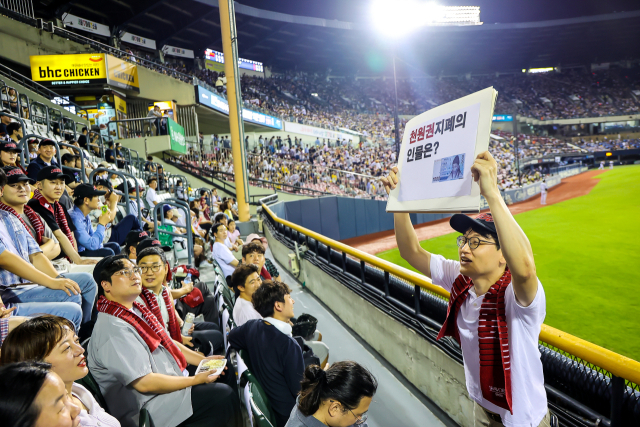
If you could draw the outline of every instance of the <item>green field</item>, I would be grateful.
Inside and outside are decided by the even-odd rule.
[[[547,304],[546,324],[640,361],[640,239],[638,233],[640,229],[640,166],[627,166],[614,169],[598,176],[600,181],[589,194],[553,205],[516,215],[516,219],[528,236],[534,250],[537,273],[545,289]],[[421,246],[429,251],[453,259],[458,257],[454,233],[421,242]],[[412,268],[400,256],[397,248],[377,254],[381,258],[405,267]]]

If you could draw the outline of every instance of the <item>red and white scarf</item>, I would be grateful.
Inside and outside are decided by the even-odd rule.
[[[166,332],[162,324],[157,319],[155,315],[144,305],[134,302],[133,306],[141,312],[144,321],[131,311],[117,302],[108,300],[104,296],[100,296],[97,302],[97,311],[111,315],[120,319],[126,322],[135,328],[137,332],[147,345],[151,352],[155,351],[160,344],[171,353],[182,372],[187,366],[186,358]]]
[[[44,225],[42,220],[38,214],[31,208],[25,204],[24,208],[24,212],[33,226],[36,233],[36,235],[32,237],[37,241],[38,245],[42,245],[42,238],[44,234]],[[21,215],[19,215],[15,209],[10,206],[0,202],[0,210],[8,212],[15,216],[32,235],[31,229],[24,220]]]
[[[505,311],[505,292],[511,281],[511,274],[508,267],[502,276],[489,290],[485,295],[480,309],[478,330],[480,362],[480,382],[483,398],[501,408],[507,409],[513,414],[512,405],[510,356],[508,334],[508,327]],[[454,282],[450,296],[446,319],[438,335],[437,339],[450,335],[460,343],[460,337],[457,322],[457,318],[460,308],[468,296],[470,288],[474,286],[473,281],[465,276],[459,275]]]
[[[182,338],[180,329],[170,296],[168,291],[163,285],[162,296],[166,305],[169,317],[169,325],[167,325],[170,335],[173,339],[179,342],[182,342]],[[140,297],[145,301],[146,305],[155,316],[160,323],[164,325],[164,322],[160,308],[155,295],[153,292],[143,287]]]
[[[62,231],[73,245],[74,239],[73,233],[70,228],[67,221],[62,205],[58,202],[55,202],[51,205],[40,192],[38,189],[35,189],[33,199],[36,199],[40,204],[42,206],[53,214],[56,222]]]

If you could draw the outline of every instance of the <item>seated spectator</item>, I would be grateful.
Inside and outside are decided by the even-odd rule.
[[[81,135],[78,136],[78,142],[80,147],[84,149],[87,149],[88,141],[88,131],[87,127],[83,127],[81,131]]]
[[[30,191],[30,183],[32,186],[35,182],[28,178],[21,169],[14,167],[5,167],[3,170],[7,178],[7,183],[2,190],[0,200],[0,210],[8,212],[14,215],[23,224],[25,228],[37,242],[42,252],[49,260],[53,260],[60,255],[61,251],[60,245],[54,235],[51,229],[35,211],[25,204],[29,201]]]
[[[69,176],[74,179],[67,186],[73,190],[73,189],[82,182],[81,172],[76,170],[76,163],[80,156],[75,154],[66,153],[61,156],[62,170],[65,175]]]
[[[184,188],[182,180],[177,180],[176,185],[175,192],[177,200],[181,200],[188,201],[188,197],[187,193]]]
[[[227,239],[227,229],[222,223],[215,223],[211,229],[212,235],[215,239],[214,243],[211,248],[211,254],[221,268],[225,278],[233,273],[239,262],[233,255],[225,242]]]
[[[128,181],[129,210],[130,214],[137,218],[140,210],[144,208],[144,205],[142,205],[142,196],[140,193],[140,199],[139,203],[137,197],[138,193],[136,184],[132,181]],[[152,231],[154,228],[154,223],[148,218],[141,214],[140,217],[143,223],[143,229]],[[125,192],[124,186],[124,182],[116,186],[116,190],[123,193]]]
[[[50,139],[44,139],[39,142],[38,149],[38,156],[30,162],[27,168],[27,174],[31,179],[38,180],[38,175],[41,170],[46,167],[50,167],[57,164],[57,161],[54,157],[56,153],[56,143]]]
[[[159,421],[163,427],[194,426],[202,425],[240,427],[243,423],[239,399],[235,389],[236,379],[232,369],[220,378],[230,384],[214,383],[220,377],[210,376],[208,372],[188,377],[183,374],[188,364],[198,365],[204,356],[188,350],[183,353],[182,345],[173,341],[157,318],[147,307],[136,302],[142,290],[139,269],[123,255],[107,257],[97,264],[93,275],[100,286],[100,297],[97,304],[98,316],[89,347],[88,361],[90,371],[97,382],[111,412],[126,427],[138,426],[138,415],[141,408],[148,410],[152,419]]]
[[[140,242],[146,239],[149,239],[150,237],[147,231],[130,231],[127,236],[125,240],[124,248],[122,252],[123,254],[127,255],[128,259],[135,263],[137,258],[137,247]]]
[[[156,189],[158,185],[157,178],[155,177],[150,177],[147,181],[147,186],[148,186],[145,197],[150,209],[153,209],[155,205],[156,205],[160,202],[160,198],[157,194]]]
[[[208,356],[224,350],[224,339],[219,329],[218,322],[202,322],[194,323],[187,336],[181,335],[181,329],[184,323],[174,307],[172,293],[166,286],[166,279],[168,271],[168,264],[161,248],[157,247],[147,247],[140,251],[137,258],[137,264],[141,272],[143,289],[136,302],[145,305],[158,319],[172,339],[182,344],[193,347],[195,345],[199,351]],[[202,296],[198,288],[196,297],[202,300]],[[190,291],[193,292],[193,286]]]
[[[112,182],[104,179],[99,179],[95,181],[95,190],[106,192],[106,195],[98,196],[101,206],[107,206],[110,222],[105,233],[105,240],[118,243],[121,247],[123,245],[127,235],[130,230],[142,230],[144,226],[140,222],[137,216],[132,214],[125,215],[116,223],[114,223],[118,210],[118,203],[120,200],[120,196],[114,192]],[[99,220],[103,213],[101,208],[97,209],[93,209],[89,214],[91,221],[93,227],[98,227]]]
[[[129,231],[142,230],[137,218],[129,214],[116,224],[112,224],[115,217],[114,210],[117,210],[117,203],[118,197],[114,192],[108,193],[96,189],[88,184],[80,184],[75,190],[74,209],[70,215],[76,229],[75,233],[80,253],[86,256],[102,257],[121,253],[120,245],[124,244]],[[109,207],[105,213],[100,210],[102,204],[99,197],[107,194]],[[95,230],[89,214],[96,210],[99,212]],[[107,228],[111,229],[107,244],[103,242]]]
[[[240,240],[240,231],[236,228],[236,224],[234,220],[229,220],[227,225],[228,229],[228,237],[229,241],[233,244],[243,245],[243,242],[241,238]]]
[[[275,415],[277,427],[284,427],[296,403],[296,398],[299,392],[305,366],[301,346],[291,336],[292,327],[290,322],[294,315],[294,300],[290,297],[291,289],[285,284],[280,282],[266,281],[257,289],[252,298],[255,309],[265,319],[259,320],[250,320],[243,325],[231,330],[228,336],[229,345],[237,350],[247,350],[253,373],[263,388],[268,397]]]
[[[73,404],[66,391],[64,383],[58,375],[49,371],[51,365],[46,363],[30,361],[11,364],[0,367],[0,419],[9,426],[78,426],[80,408]]]
[[[237,267],[231,276],[230,286],[233,288],[236,298],[233,310],[233,318],[237,326],[241,326],[250,320],[259,319],[263,318],[255,309],[252,302],[252,296],[262,283],[259,273],[259,268],[252,264],[243,263]]]
[[[6,115],[1,115],[0,118],[0,136],[3,137],[7,137],[8,132],[7,131],[7,125],[8,125],[13,122],[12,121],[11,117]],[[12,112],[11,111],[7,109],[3,109],[2,113],[8,114],[12,114]]]
[[[156,167],[155,163],[153,162],[153,158],[150,154],[148,157],[147,155],[147,161],[144,166],[144,170],[145,172],[149,172],[156,173],[157,170]]]
[[[271,276],[273,280],[280,281],[280,276],[279,272],[277,268],[274,264],[269,258],[265,257],[265,267]],[[262,244],[265,250],[265,253],[268,246],[268,242],[265,237],[261,237],[257,234],[249,234],[246,239],[246,243],[253,243],[253,242]]]
[[[21,151],[16,142],[10,141],[0,141],[0,167],[10,166],[19,167],[24,171],[24,168],[18,165],[18,158]]]
[[[366,427],[367,414],[373,397],[377,390],[378,383],[374,376],[364,367],[353,361],[344,361],[335,363],[325,371],[316,365],[308,366],[305,370],[299,397],[285,427],[306,427],[314,425],[324,425],[333,427],[361,425]]]
[[[88,273],[71,273],[59,274],[49,260],[42,252],[36,242],[22,222],[10,212],[0,210],[0,299],[9,308],[16,307],[13,315],[26,316],[38,313],[56,314],[72,321],[79,331],[81,323],[87,323],[91,318],[91,311],[96,294],[96,284]],[[0,187],[5,187],[7,179],[3,170],[0,174]]]
[[[85,387],[75,382],[83,378],[89,373],[84,355],[85,351],[81,345],[78,337],[74,331],[74,325],[66,319],[60,317],[47,315],[30,319],[14,329],[7,337],[2,347],[0,358],[0,365],[29,361],[45,362],[51,365],[50,372],[58,374],[63,383],[68,397],[73,405],[81,409],[78,417],[82,426],[102,425],[110,427],[120,426],[119,422],[105,411]]]
[[[263,246],[258,242],[253,242],[243,246],[242,253],[242,262],[248,264],[252,264],[257,266],[259,270],[260,276],[262,280],[271,280],[272,278],[267,270],[264,266],[265,262],[265,251]]]
[[[7,135],[14,143],[18,144],[23,137],[23,129],[21,124],[17,122],[11,122],[7,127]]]
[[[113,142],[108,143],[108,147],[105,152],[105,158],[107,162],[112,164],[116,164],[116,153],[115,148]]]

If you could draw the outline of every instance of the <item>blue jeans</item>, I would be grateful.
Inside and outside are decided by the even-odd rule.
[[[125,216],[116,224],[112,226],[110,240],[109,238],[109,243],[115,242],[120,245],[124,245],[127,235],[129,231],[136,230],[142,230],[142,226],[139,221],[137,216],[132,215],[134,214],[130,214]],[[105,243],[105,248],[107,245]],[[119,252],[116,252],[117,255]]]
[[[13,314],[24,316],[32,316],[38,314],[51,314],[66,318],[74,323],[77,333],[81,323],[85,323],[91,320],[92,309],[95,302],[97,291],[97,285],[90,273],[66,273],[62,276],[76,282],[80,288],[82,294],[69,296],[62,290],[55,290],[42,286],[29,289],[10,289],[3,292],[2,297],[5,304],[18,307]]]
[[[87,257],[105,257],[120,254],[121,250],[119,245],[115,242],[108,242],[103,245],[103,247],[95,250],[86,249],[79,253],[80,256]]]

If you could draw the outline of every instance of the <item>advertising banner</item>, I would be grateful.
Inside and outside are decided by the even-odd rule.
[[[229,107],[226,100],[210,91],[200,86],[197,86],[199,103],[203,105],[228,115],[229,113]],[[243,120],[249,122],[277,129],[283,129],[283,121],[278,118],[243,108]]]
[[[111,34],[108,26],[91,21],[65,12],[62,16],[62,20],[65,26],[74,28],[102,36],[109,37]]]
[[[133,90],[140,93],[137,65],[128,62],[110,55],[106,55],[106,59],[108,72],[108,84],[124,89]]]
[[[359,136],[315,127],[292,122],[284,121],[284,130],[287,132],[297,133],[314,137],[322,139],[329,139],[333,141],[337,139],[341,141],[344,139],[348,142],[352,139],[352,143],[358,143],[360,140]]]
[[[107,71],[104,54],[69,54],[67,55],[40,55],[30,56],[31,72],[33,81],[44,82],[53,86],[60,85],[73,85],[95,83],[107,83]]]
[[[209,59],[205,59],[205,68],[209,70],[215,71],[220,73],[225,71],[224,63],[214,61]]]
[[[172,56],[189,58],[193,59],[194,57],[194,51],[192,50],[177,47],[168,45],[164,45],[162,49],[165,55],[169,55]]]
[[[169,135],[170,136],[171,150],[177,152],[184,154],[187,152],[186,145],[186,140],[185,135],[184,128],[178,124],[170,118],[167,118]]]
[[[139,36],[126,32],[122,36],[121,41],[126,43],[135,45],[154,50],[156,50],[156,42],[155,40]]]

